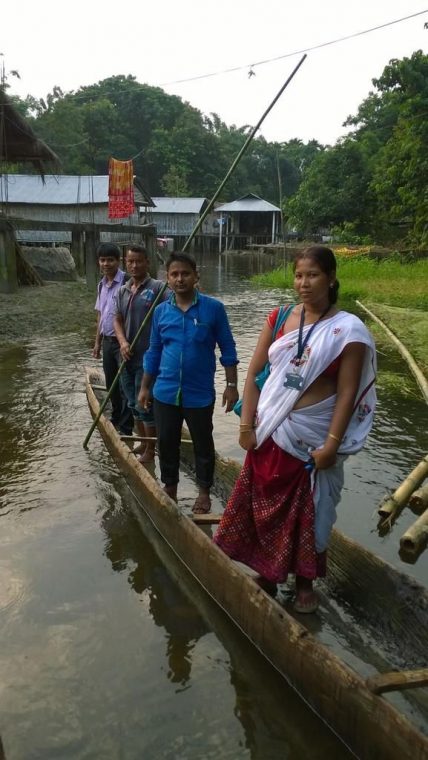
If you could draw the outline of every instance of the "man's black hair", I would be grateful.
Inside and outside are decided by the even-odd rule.
[[[146,249],[144,245],[139,244],[136,244],[128,246],[127,251],[129,251],[135,253],[140,253],[147,257],[148,257],[148,254]]]
[[[111,257],[120,260],[121,256],[121,252],[118,246],[112,243],[108,242],[103,242],[98,245],[96,249],[96,254],[98,259],[101,257]]]
[[[197,266],[196,261],[192,255],[185,252],[179,251],[175,251],[177,252],[172,252],[166,262],[166,272],[174,262],[180,262],[188,264],[192,269],[195,273],[197,270]]]

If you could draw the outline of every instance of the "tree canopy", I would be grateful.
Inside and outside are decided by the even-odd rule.
[[[344,124],[349,132],[332,146],[323,146],[313,139],[306,144],[297,138],[282,142],[268,142],[262,136],[256,137],[225,189],[221,200],[226,201],[253,192],[276,204],[283,203],[285,218],[304,235],[334,226],[387,243],[404,237],[414,245],[428,245],[428,56],[417,50],[410,58],[390,61],[378,79],[372,79],[374,88]],[[135,170],[142,178],[150,195],[211,197],[247,137],[249,125],[226,125],[216,113],[204,114],[177,96],[167,94],[162,89],[137,82],[134,76],[117,75],[66,94],[57,86],[45,99],[13,98],[18,111],[30,120],[37,133],[59,156],[65,173],[84,174],[107,174],[108,158],[134,159]]]
[[[318,227],[352,223],[353,229],[370,235],[380,242],[393,242],[405,237],[411,244],[427,246],[428,239],[428,56],[417,50],[410,58],[390,61],[378,79],[372,79],[375,88],[361,104],[356,115],[348,117],[344,126],[355,128],[350,134],[317,157],[305,174],[297,192],[288,205],[293,223],[305,231],[312,231]]]

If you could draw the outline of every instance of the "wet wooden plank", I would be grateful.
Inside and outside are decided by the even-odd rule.
[[[135,435],[120,435],[120,439],[125,442],[132,442],[157,441],[157,437],[151,437]],[[192,444],[192,440],[186,438],[181,440],[181,443]]]
[[[404,671],[378,674],[367,679],[366,684],[370,691],[375,694],[380,694],[393,691],[399,691],[414,688],[423,687],[428,685],[428,669],[422,669],[418,670]]]
[[[198,514],[192,513],[188,515],[194,523],[201,525],[206,525],[215,524],[219,523],[222,517],[222,513],[210,513]]]

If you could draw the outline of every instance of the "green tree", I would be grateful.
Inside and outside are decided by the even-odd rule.
[[[286,210],[290,217],[290,223],[303,232],[313,233],[324,227],[341,224],[346,221],[353,220],[363,226],[368,188],[369,177],[364,154],[357,142],[347,138],[332,148],[321,152],[315,157],[305,175],[297,193],[286,203]]]
[[[185,174],[181,168],[174,165],[172,165],[162,179],[161,183],[162,191],[166,196],[175,197],[184,197],[189,196],[189,189],[187,185]]]
[[[406,236],[413,244],[426,245],[428,236],[426,225],[428,210],[428,130],[427,126],[428,100],[428,56],[421,51],[417,51],[409,58],[391,61],[379,78],[372,81],[378,92],[371,93],[361,105],[356,116],[348,119],[346,123],[356,126],[355,137],[365,154],[372,176],[369,186],[370,212],[368,226],[379,239],[389,243]]]

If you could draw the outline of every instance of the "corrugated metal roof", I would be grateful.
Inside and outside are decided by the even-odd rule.
[[[232,202],[221,205],[215,209],[216,213],[229,212],[269,212],[280,211],[280,208],[277,207],[269,202],[262,199],[258,196],[254,194],[249,194]]]
[[[159,213],[163,213],[200,214],[207,204],[207,198],[159,197],[152,197],[156,207],[151,211],[155,215]]]
[[[33,175],[11,174],[2,174],[0,178],[0,202],[31,204],[62,205],[91,204],[108,204],[108,175],[89,175],[85,176],[69,175],[44,175],[44,184],[40,176]],[[141,202],[144,199],[140,196],[137,201]],[[140,190],[139,183],[136,184]]]

